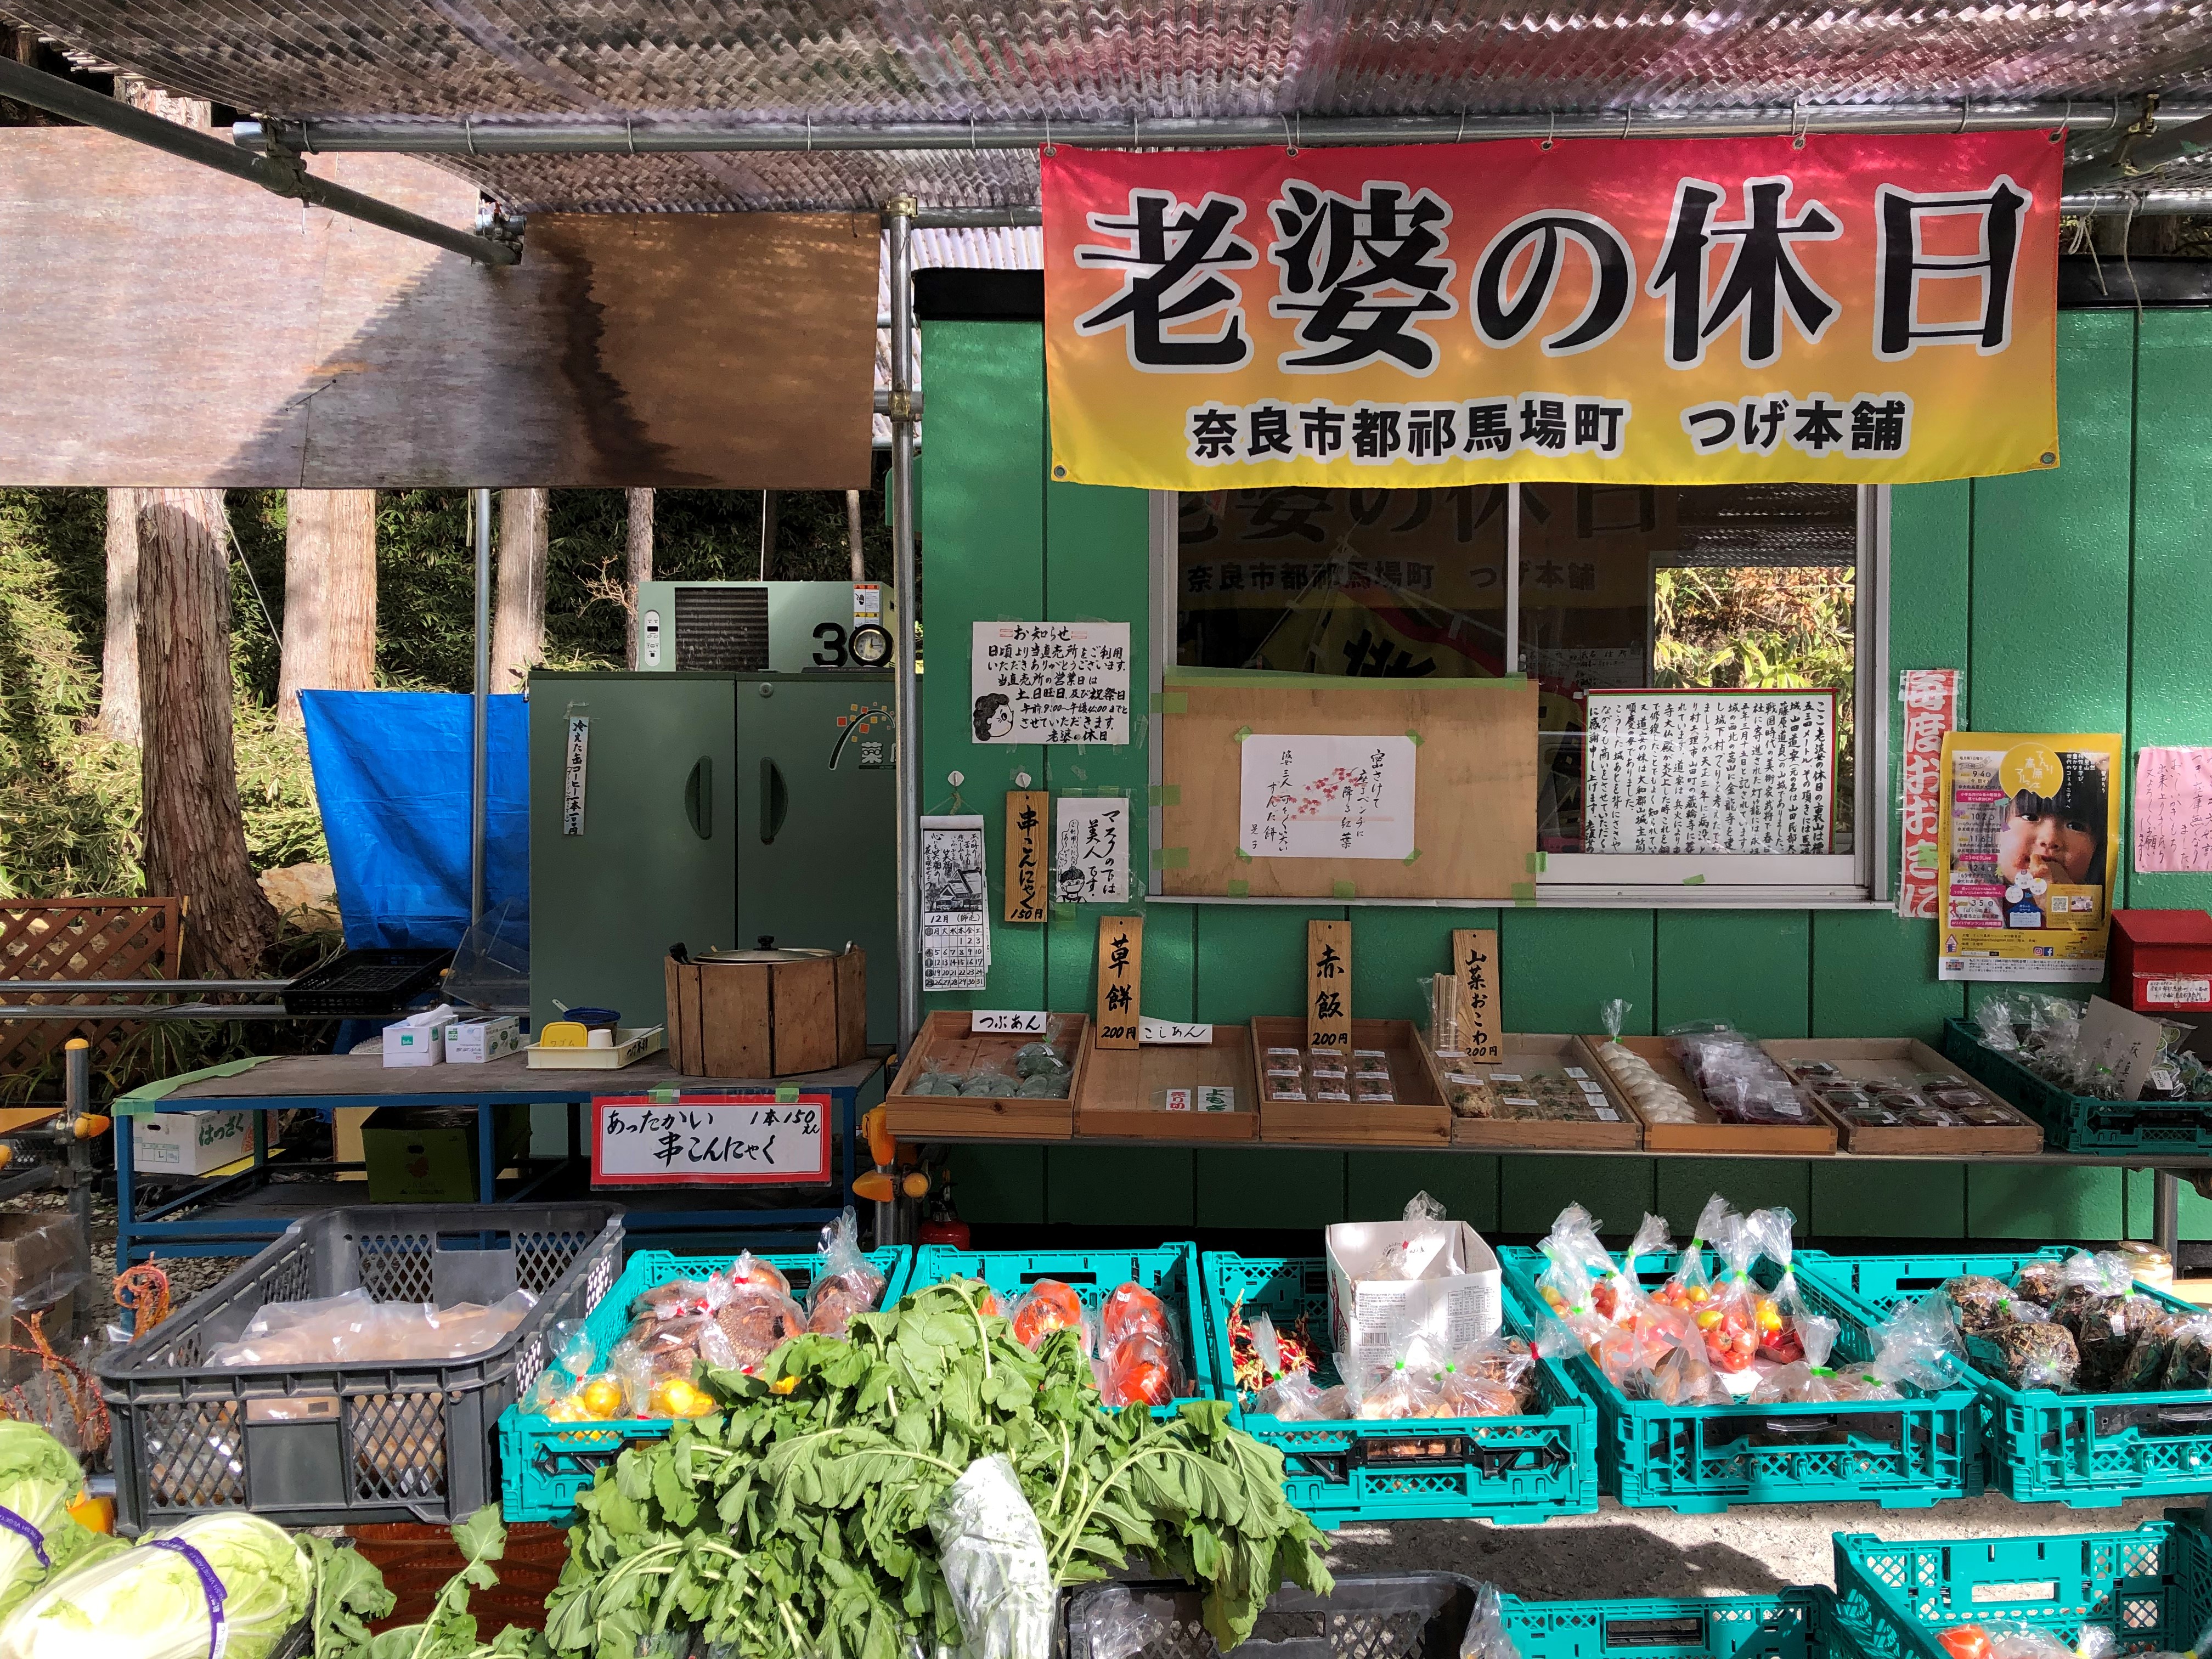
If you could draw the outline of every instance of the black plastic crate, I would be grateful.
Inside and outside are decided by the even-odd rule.
[[[1203,1626],[1201,1590],[1176,1581],[1099,1584],[1074,1593],[1066,1602],[1067,1659],[1091,1659],[1106,1653],[1125,1659],[1253,1659],[1295,1654],[1297,1659],[1455,1659],[1473,1618],[1479,1584],[1454,1574],[1433,1573],[1338,1578],[1331,1593],[1322,1596],[1287,1585],[1270,1598],[1247,1640],[1225,1656]],[[1116,1627],[1135,1620],[1143,1639],[1134,1646]]]
[[[328,1211],[295,1222],[267,1249],[153,1331],[100,1360],[96,1368],[112,1420],[118,1530],[131,1534],[220,1508],[245,1507],[288,1526],[405,1522],[450,1524],[499,1499],[495,1428],[501,1411],[527,1393],[548,1361],[546,1332],[556,1320],[583,1317],[621,1271],[622,1208],[602,1203],[490,1206],[382,1206]],[[362,1286],[382,1302],[489,1303],[520,1287],[538,1297],[535,1306],[501,1342],[465,1359],[269,1366],[208,1366],[204,1355],[238,1337],[263,1305],[332,1297]]]
[[[388,1018],[399,1016],[416,998],[435,986],[454,957],[452,949],[378,948],[349,951],[291,981],[282,996],[287,1013],[300,1018]]]

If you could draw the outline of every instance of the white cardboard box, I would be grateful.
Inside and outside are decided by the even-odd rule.
[[[198,1176],[251,1156],[252,1148],[251,1114],[244,1110],[222,1111],[179,1111],[131,1119],[134,1167],[138,1172]]]
[[[386,1067],[431,1066],[444,1063],[444,1027],[450,1015],[448,1011],[439,1011],[434,1015],[419,1015],[386,1027],[382,1033],[383,1064]]]
[[[520,1050],[523,1045],[520,1020],[513,1015],[453,1020],[443,1028],[444,1059],[448,1064],[481,1064]]]
[[[1493,1250],[1463,1221],[1399,1221],[1330,1224],[1325,1231],[1332,1338],[1335,1351],[1361,1363],[1389,1364],[1414,1331],[1433,1333],[1455,1350],[1496,1333],[1502,1324],[1501,1273]],[[1417,1278],[1383,1281],[1367,1278],[1392,1246],[1407,1243],[1409,1261]]]

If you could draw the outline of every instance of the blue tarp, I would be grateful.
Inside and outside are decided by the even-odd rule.
[[[349,948],[455,946],[469,921],[471,698],[453,693],[306,691],[301,696],[312,768]],[[510,899],[526,908],[528,896],[527,704],[521,695],[490,698],[486,912]]]

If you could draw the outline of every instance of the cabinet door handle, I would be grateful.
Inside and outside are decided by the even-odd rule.
[[[701,840],[710,840],[713,835],[712,808],[712,768],[710,757],[702,757],[690,770],[684,790],[684,810],[694,832]]]
[[[763,844],[773,844],[787,817],[789,803],[788,791],[782,774],[772,758],[763,757],[761,762],[761,810],[760,838]]]

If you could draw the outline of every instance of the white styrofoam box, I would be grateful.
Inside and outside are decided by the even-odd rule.
[[[520,1020],[513,1015],[454,1019],[443,1027],[444,1056],[447,1064],[481,1064],[520,1050],[523,1045]]]
[[[386,1027],[382,1033],[383,1064],[386,1067],[431,1066],[444,1063],[444,1015],[434,1021],[428,1015],[419,1015]]]
[[[1396,1358],[1407,1338],[1417,1332],[1445,1342],[1450,1352],[1497,1332],[1502,1324],[1502,1276],[1495,1254],[1468,1224],[1445,1220],[1401,1220],[1390,1222],[1334,1224],[1325,1229],[1332,1337],[1336,1351],[1359,1361],[1386,1364]],[[1370,1277],[1393,1247],[1403,1244],[1408,1279],[1380,1279]]]
[[[246,1110],[162,1112],[160,1115],[131,1119],[134,1167],[139,1173],[200,1175],[252,1155],[252,1114]]]

